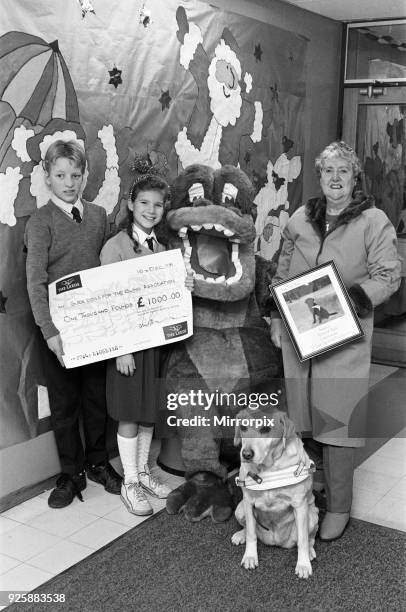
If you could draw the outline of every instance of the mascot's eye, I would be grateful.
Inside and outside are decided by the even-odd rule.
[[[259,431],[261,434],[265,434],[270,432],[271,430],[272,429],[268,426],[264,426],[260,428]]]
[[[244,432],[246,432],[248,428],[246,428],[248,427],[244,425],[240,425],[240,430]]]
[[[197,199],[204,198],[204,189],[202,184],[200,183],[195,183],[190,186],[190,187],[188,191],[189,196],[189,200],[191,203],[195,200]]]
[[[238,188],[232,184],[230,183],[225,183],[223,188],[222,195],[222,203],[225,204],[225,203],[230,204],[234,204],[235,201],[237,197],[238,192]]]

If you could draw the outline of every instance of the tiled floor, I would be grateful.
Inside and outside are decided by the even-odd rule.
[[[100,486],[88,480],[88,487],[83,493],[85,504],[76,499],[67,509],[53,510],[47,506],[48,491],[7,511],[0,515],[0,591],[30,591],[148,518],[134,516],[125,509],[119,496],[107,494]],[[385,444],[355,470],[353,516],[371,522],[406,531],[406,429]],[[184,479],[169,475],[156,466],[152,469],[158,473],[162,481],[175,489]],[[373,366],[371,379],[376,382],[393,372],[393,368]],[[165,500],[152,500],[153,507],[156,512],[165,506]],[[154,443],[152,456],[154,460],[159,451],[159,443]]]
[[[5,512],[0,515],[0,591],[30,591],[84,558],[148,518],[135,516],[128,512],[118,496],[106,493],[103,488],[90,480],[83,494],[84,504],[76,498],[68,508],[54,511],[47,506],[49,491],[45,491],[39,495]],[[152,471],[172,488],[176,488],[183,482],[183,478],[168,474],[155,465]],[[156,513],[165,506],[165,500],[152,499],[151,503]],[[159,451],[159,443],[154,441],[152,450],[153,466]]]

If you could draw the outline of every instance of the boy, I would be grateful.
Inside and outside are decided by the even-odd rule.
[[[77,141],[66,142],[59,140],[49,145],[43,164],[47,184],[52,193],[49,202],[34,213],[28,221],[25,232],[25,242],[27,249],[27,287],[34,318],[46,341],[49,350],[44,349],[45,373],[50,403],[51,416],[62,472],[56,482],[56,487],[49,496],[48,505],[52,508],[62,508],[69,505],[76,495],[83,501],[81,493],[86,487],[86,474],[92,480],[104,485],[105,491],[120,495],[121,479],[108,461],[105,445],[106,426],[108,421],[105,398],[105,363],[101,362],[71,369],[64,368],[62,342],[58,331],[51,319],[48,300],[48,284],[65,275],[100,265],[99,254],[107,236],[107,218],[105,209],[79,199],[86,165],[85,153]],[[79,412],[82,408],[85,443],[84,452],[79,429]]]

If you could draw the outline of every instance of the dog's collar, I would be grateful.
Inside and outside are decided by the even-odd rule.
[[[238,475],[235,480],[237,486],[244,487],[250,490],[267,490],[284,487],[289,485],[296,484],[308,478],[311,473],[315,472],[316,468],[314,462],[310,461],[309,465],[301,463],[278,470],[269,470],[263,471],[260,475],[249,472],[243,481]]]

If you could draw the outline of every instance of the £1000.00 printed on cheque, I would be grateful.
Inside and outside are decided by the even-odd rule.
[[[190,291],[185,287],[185,269],[180,250],[176,249],[90,269],[65,276],[49,285],[49,298],[51,317],[62,337],[65,367],[70,368],[185,339],[193,334],[192,304]]]

